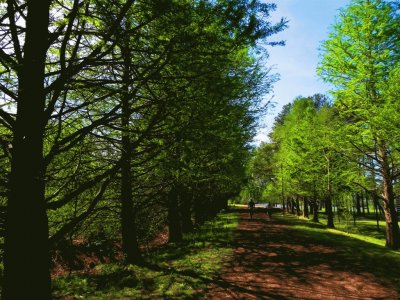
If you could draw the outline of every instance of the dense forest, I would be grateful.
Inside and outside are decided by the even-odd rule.
[[[178,243],[183,234],[213,216],[226,205],[229,197],[238,194],[245,177],[245,164],[249,157],[250,143],[255,133],[258,120],[268,107],[262,96],[271,90],[276,75],[272,74],[266,64],[267,47],[284,44],[270,37],[287,27],[285,18],[271,24],[269,18],[276,5],[253,0],[217,1],[193,0],[146,0],[134,1],[112,0],[59,0],[25,1],[8,0],[0,2],[0,93],[0,197],[4,238],[2,299],[51,299],[50,269],[53,253],[73,246],[76,241],[91,242],[107,240],[121,246],[125,264],[140,264],[142,260],[139,244],[153,237],[167,225],[169,229],[169,243]]]
[[[386,246],[395,250],[400,248],[398,220],[400,204],[399,110],[400,78],[400,5],[398,1],[369,0],[355,0],[346,8],[341,10],[331,29],[328,39],[322,43],[318,72],[321,78],[333,86],[332,97],[319,94],[306,97],[301,96],[285,106],[276,118],[270,136],[270,140],[256,149],[248,166],[249,182],[241,194],[246,198],[251,197],[266,202],[278,203],[285,210],[318,221],[320,210],[326,215],[327,227],[335,228],[335,220],[352,219],[365,214],[375,214],[378,229],[380,216],[384,216],[386,224]]]

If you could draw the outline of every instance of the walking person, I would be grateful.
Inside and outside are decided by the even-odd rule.
[[[254,213],[255,203],[251,198],[250,201],[249,200],[248,205],[250,217],[252,219]]]
[[[272,204],[271,203],[267,203],[267,213],[269,217],[270,219],[272,215]]]

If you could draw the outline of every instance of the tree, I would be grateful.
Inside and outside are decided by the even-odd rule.
[[[251,51],[257,41],[268,38],[285,27],[286,22],[282,21],[271,27],[266,20],[269,12],[274,6],[264,5],[256,1],[221,1],[215,4],[207,4],[203,2],[185,18],[187,31],[181,38],[184,42],[179,45],[181,59],[174,66],[175,73],[180,75],[181,81],[167,88],[171,96],[177,99],[176,106],[172,105],[168,108],[173,111],[166,123],[170,130],[169,140],[174,142],[166,155],[165,170],[172,184],[166,199],[169,214],[170,242],[180,242],[183,222],[190,227],[190,211],[191,205],[197,221],[201,222],[220,208],[223,196],[232,193],[234,175],[240,175],[240,166],[247,152],[246,144],[251,138],[259,108],[260,95],[268,89],[273,78],[263,71]],[[190,51],[182,51],[181,46],[190,44]],[[214,15],[213,22],[208,19],[210,14]]]
[[[334,136],[337,120],[335,111],[332,107],[329,98],[323,95],[317,94],[310,97],[298,97],[291,104],[284,108],[280,118],[276,119],[273,130],[270,135],[277,150],[272,164],[279,167],[275,167],[275,178],[280,182],[276,189],[280,189],[291,211],[300,213],[299,205],[302,200],[304,207],[303,214],[308,217],[310,204],[314,222],[318,220],[318,211],[321,206],[325,208],[328,219],[327,226],[334,228],[332,202],[336,180],[342,170],[336,167],[340,161],[340,157],[335,150]]]
[[[397,141],[390,137],[398,135],[388,123],[398,124],[397,113],[392,110],[399,105],[388,96],[387,91],[391,90],[394,83],[390,78],[397,68],[400,56],[400,42],[398,38],[400,27],[400,19],[398,13],[398,3],[394,1],[374,0],[354,0],[346,9],[342,11],[333,27],[328,40],[324,42],[322,46],[323,56],[318,69],[320,76],[326,81],[334,84],[335,105],[343,122],[342,131],[342,138],[348,142],[351,148],[364,156],[373,159],[382,180],[382,199],[384,204],[385,216],[387,226],[386,239],[386,246],[398,250],[400,236],[398,222],[398,217],[395,207],[394,185],[398,177],[398,164]],[[354,158],[358,159],[357,154]]]
[[[11,26],[11,39],[14,44],[16,61],[2,52],[6,57],[14,63],[20,65],[17,70],[18,74],[18,99],[17,118],[11,122],[13,133],[11,169],[9,191],[8,212],[5,237],[4,280],[3,299],[9,299],[26,298],[30,294],[42,299],[50,299],[50,289],[49,258],[47,246],[48,230],[46,211],[44,198],[43,157],[43,135],[45,123],[42,117],[45,106],[45,66],[48,36],[50,0],[39,3],[27,2],[27,8],[25,42],[23,49],[23,58],[16,31],[15,16],[12,12],[18,8],[10,1],[8,5],[9,12],[8,16]],[[16,286],[16,282],[20,282],[20,286]]]
[[[63,140],[57,140],[61,135],[54,135],[56,141],[51,150],[44,149],[44,142],[55,115],[62,114],[66,101],[62,96],[71,80],[81,71],[106,56],[112,46],[107,48],[101,41],[92,39],[92,47],[85,47],[81,37],[87,33],[85,26],[90,26],[90,22],[76,23],[79,10],[84,17],[96,12],[90,10],[88,3],[76,1],[61,6],[50,1],[42,1],[38,4],[31,1],[22,2],[8,1],[6,7],[2,6],[3,19],[9,19],[9,25],[1,24],[2,41],[1,64],[3,81],[1,87],[2,92],[13,105],[15,116],[9,112],[1,111],[3,121],[7,123],[13,131],[12,152],[7,212],[4,263],[4,282],[2,294],[3,299],[22,299],[27,298],[50,299],[50,288],[48,228],[45,173],[50,161],[58,154],[75,144],[93,128],[99,125],[101,118],[84,128],[79,129]],[[128,2],[121,6],[113,25],[103,36],[106,41],[113,35],[122,17],[132,3]],[[111,169],[101,177],[80,189],[81,191],[94,186],[101,180],[109,176],[115,169]],[[79,28],[76,35],[72,33],[74,26]],[[103,121],[111,115],[103,116]],[[66,12],[57,11],[57,7]],[[60,51],[53,51],[55,46]],[[63,200],[57,203],[62,206]],[[59,60],[53,60],[58,55]]]

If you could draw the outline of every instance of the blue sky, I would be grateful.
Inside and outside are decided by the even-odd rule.
[[[289,20],[289,28],[271,38],[277,40],[286,40],[286,46],[269,48],[269,55],[268,66],[273,66],[274,72],[280,73],[280,80],[274,85],[273,92],[267,96],[267,100],[273,96],[273,101],[276,102],[275,108],[270,110],[268,115],[264,118],[264,128],[260,129],[255,139],[256,144],[267,140],[267,135],[271,128],[275,116],[280,112],[283,105],[288,103],[298,96],[310,96],[316,93],[328,93],[330,86],[322,82],[316,75],[316,69],[319,59],[319,48],[323,40],[327,39],[330,28],[334,21],[339,9],[347,6],[351,0],[274,0],[266,2],[273,2],[277,4],[277,9],[272,16],[272,20],[279,20],[281,16]]]

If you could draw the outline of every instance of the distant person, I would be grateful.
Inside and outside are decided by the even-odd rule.
[[[250,201],[249,200],[248,205],[250,217],[252,219],[253,214],[254,214],[255,203],[251,198]]]
[[[272,215],[272,204],[271,203],[267,203],[267,213],[270,218]]]

